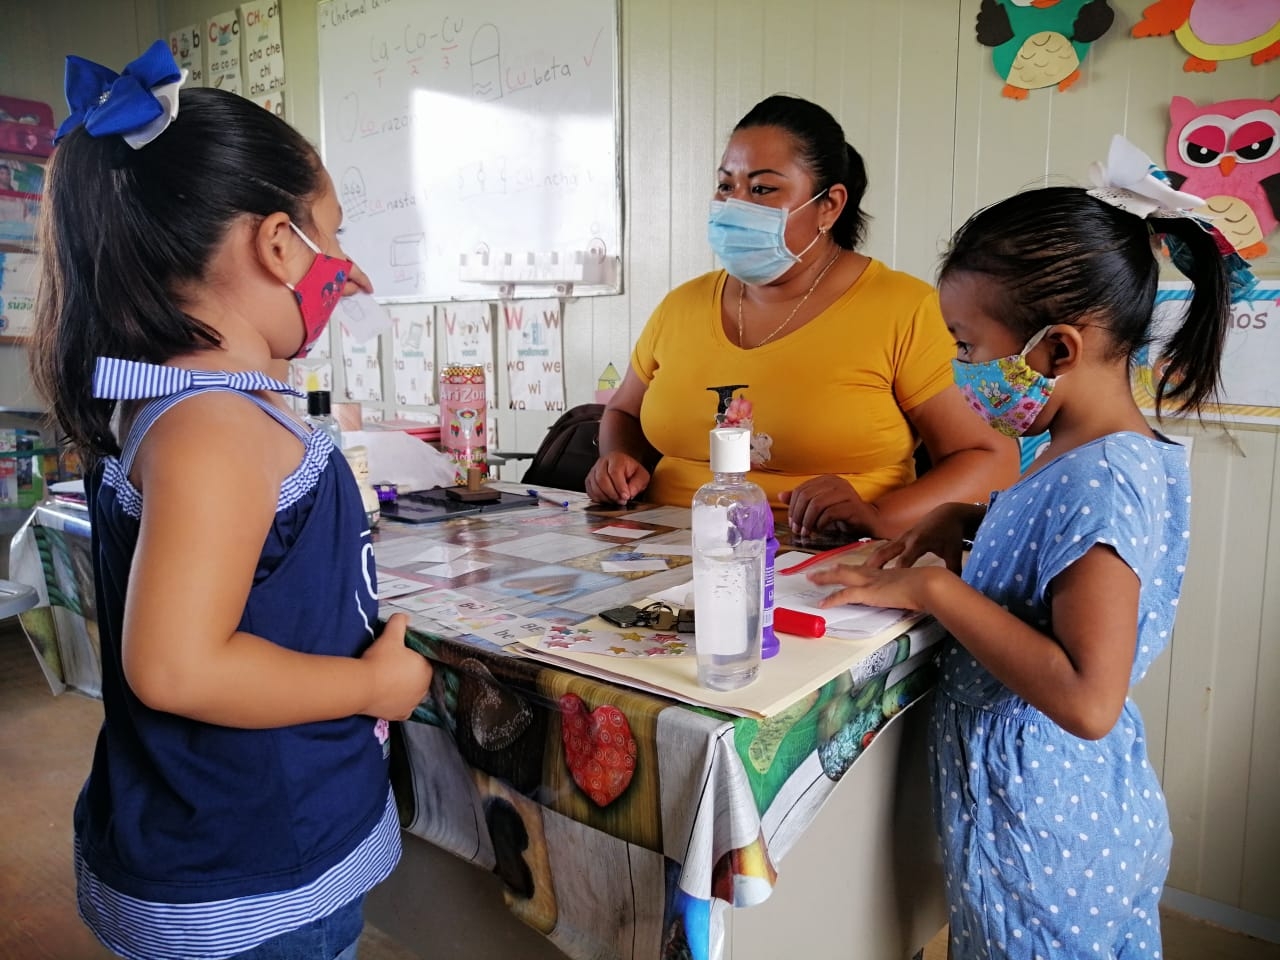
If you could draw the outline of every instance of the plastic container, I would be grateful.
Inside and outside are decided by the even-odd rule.
[[[772,523],[770,506],[763,490],[745,477],[750,465],[750,429],[720,427],[710,432],[710,461],[713,479],[698,490],[692,503],[693,583],[696,620],[695,647],[699,685],[724,692],[747,685],[757,677],[761,659],[766,544]]]
[[[342,453],[351,468],[361,495],[362,503],[370,528],[376,526],[380,518],[380,498],[370,482],[370,477],[367,448],[361,445],[345,448]]]

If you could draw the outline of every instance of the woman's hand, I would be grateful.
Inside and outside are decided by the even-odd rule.
[[[782,492],[780,500],[788,506],[788,522],[792,532],[804,537],[830,527],[836,527],[849,534],[876,537],[877,507],[863,500],[849,482],[842,477],[833,475],[823,475],[808,480],[792,490]]]
[[[405,645],[405,634],[408,621],[407,615],[398,613],[390,617],[383,631],[361,657],[361,662],[373,668],[372,699],[363,712],[370,716],[390,720],[403,720],[408,718],[425,697],[431,682],[433,671],[428,659]]]
[[[634,457],[621,451],[614,451],[599,458],[588,473],[585,484],[586,492],[594,501],[602,503],[626,503],[635,499],[648,487],[651,473]]]
[[[865,565],[872,568],[882,568],[891,561],[896,560],[896,567],[912,567],[925,553],[931,553],[942,559],[953,573],[960,573],[965,539],[972,536],[986,509],[979,505],[963,503],[945,503],[934,509],[904,535],[879,546],[866,558]]]

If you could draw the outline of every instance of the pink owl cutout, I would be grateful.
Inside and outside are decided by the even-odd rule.
[[[1266,237],[1276,228],[1280,204],[1280,100],[1238,99],[1198,107],[1186,97],[1173,97],[1170,106],[1171,127],[1166,146],[1166,165],[1175,188],[1205,199],[1202,209],[1244,259],[1256,259],[1267,253]]]

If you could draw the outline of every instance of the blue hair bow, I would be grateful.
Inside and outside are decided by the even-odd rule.
[[[74,55],[66,57],[65,95],[72,114],[59,126],[54,143],[82,124],[89,135],[99,137],[119,134],[135,149],[145,145],[166,128],[177,112],[177,89],[185,78],[185,72],[178,67],[165,41],[157,40],[139,57],[131,62],[118,74],[104,66]]]

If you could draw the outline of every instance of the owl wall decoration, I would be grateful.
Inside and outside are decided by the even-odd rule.
[[[1079,79],[1081,65],[1091,44],[1102,36],[1113,25],[1114,13],[1106,0],[983,0],[975,23],[978,42],[993,49],[993,65],[1005,82],[1002,95],[1019,100],[1027,98],[1030,90],[1056,85],[1059,90],[1066,90]]]
[[[1255,259],[1267,253],[1266,236],[1275,229],[1280,208],[1280,100],[1244,99],[1217,102],[1201,108],[1185,97],[1174,97],[1170,104],[1171,127],[1166,146],[1166,163],[1171,180],[1176,188],[1205,199],[1205,212],[1244,259]]]
[[[1189,55],[1183,66],[1185,72],[1214,72],[1219,61],[1248,57],[1255,66],[1280,56],[1280,0],[1158,0],[1145,9],[1140,20],[1131,30],[1134,37],[1164,36],[1172,32]]]

